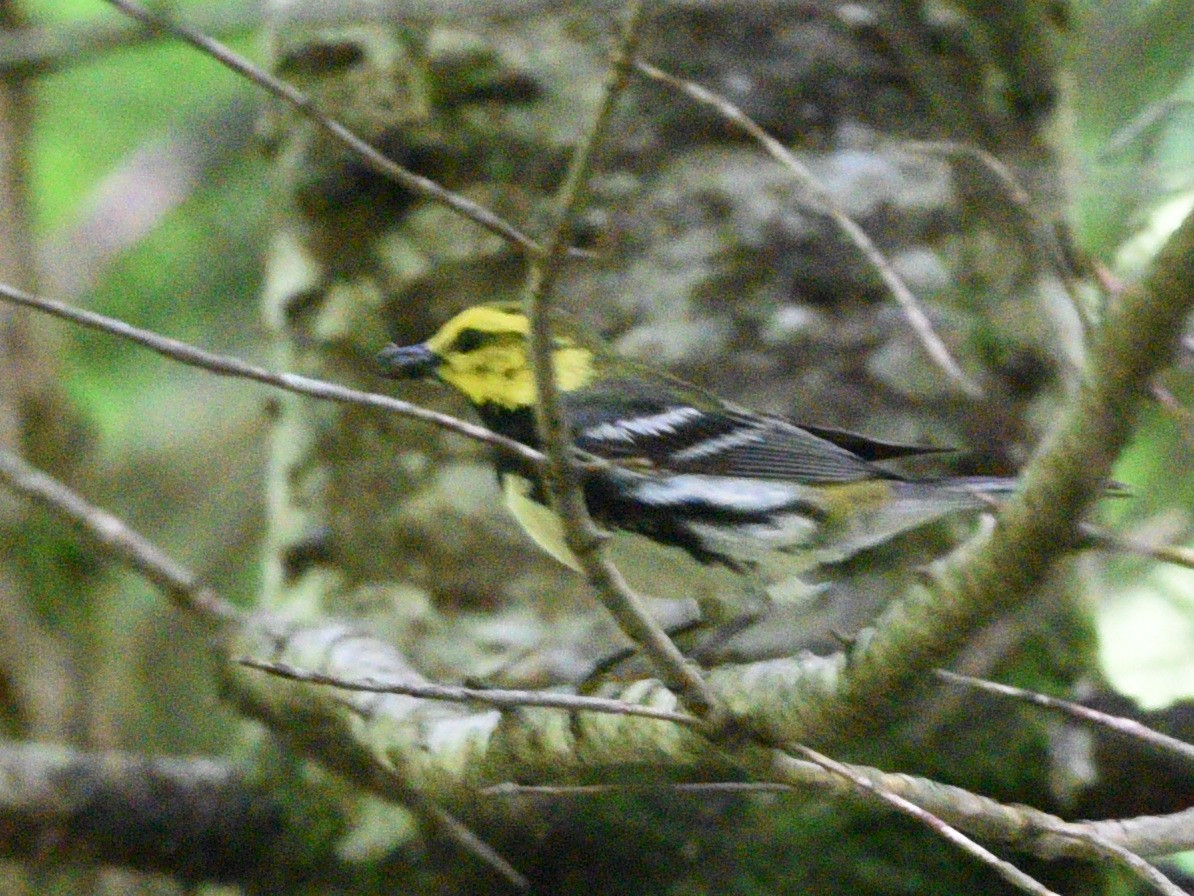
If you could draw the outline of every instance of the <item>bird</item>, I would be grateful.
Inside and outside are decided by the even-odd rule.
[[[658,368],[621,356],[570,313],[554,309],[549,316],[552,367],[562,410],[577,452],[600,463],[578,464],[577,473],[586,506],[594,523],[609,536],[610,557],[634,588],[659,598],[692,598],[704,606],[729,593],[757,595],[800,594],[804,575],[839,563],[885,543],[903,533],[959,512],[989,509],[994,499],[1016,489],[1015,477],[910,478],[883,467],[881,462],[949,450],[885,442],[845,430],[799,423],[780,415],[746,409]],[[463,309],[421,344],[387,346],[376,356],[380,374],[391,379],[438,381],[460,392],[490,430],[536,450],[541,448],[534,412],[538,394],[529,353],[530,320],[519,302],[490,302]],[[498,449],[492,457],[505,505],[533,542],[565,566],[580,571],[537,465]]]

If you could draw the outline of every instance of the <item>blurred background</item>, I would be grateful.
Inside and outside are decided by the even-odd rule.
[[[592,201],[578,229],[594,260],[569,266],[559,295],[632,356],[646,357],[743,404],[894,440],[962,448],[936,471],[1009,474],[1023,464],[1056,414],[1082,351],[1081,311],[1097,320],[1107,285],[1132,281],[1194,202],[1194,4],[1183,2],[785,4],[762,1],[659,4],[645,31],[644,58],[724,94],[785,143],[890,257],[984,396],[965,397],[928,360],[862,256],[803,201],[792,179],[717,114],[659,85],[636,84],[599,159]],[[0,274],[6,282],[245,360],[393,393],[466,416],[464,405],[427,387],[398,390],[373,378],[368,359],[387,341],[416,342],[465,304],[517,295],[522,271],[515,254],[471,225],[380,180],[229,70],[174,40],[144,34],[100,0],[0,1]],[[484,451],[455,437],[370,412],[329,410],[170,362],[122,341],[0,306],[0,441],[134,525],[238,604],[351,617],[398,643],[433,678],[491,677],[535,686],[577,678],[592,657],[575,646],[603,625],[582,584],[533,553],[497,505]],[[299,85],[398,160],[492,207],[533,233],[601,79],[616,8],[613,4],[526,3],[359,4],[350,23],[331,21],[337,4],[259,6],[199,1],[158,4]],[[242,723],[222,701],[198,631],[137,576],[112,564],[60,523],[0,493],[0,729],[6,738],[160,754],[226,753],[244,747]],[[1127,697],[1163,727],[1194,690],[1194,571],[1092,552],[1078,557],[1031,619],[1004,620],[970,656],[976,673],[1015,670],[1020,682],[1078,696]],[[1101,507],[1100,520],[1144,542],[1185,543],[1191,535],[1194,386],[1188,354],[1158,381],[1116,475],[1134,494]],[[808,866],[801,877],[750,839],[721,843],[727,867],[762,859],[785,872],[753,878],[763,892],[893,892],[886,872],[901,848],[874,834],[875,866],[856,873]],[[827,611],[779,648],[821,647],[864,623],[901,583],[863,568],[836,585]],[[1036,727],[1022,755],[1039,758],[1054,808],[1080,812],[1098,788],[1055,754],[1054,732]],[[656,847],[678,866],[710,851],[731,809],[686,815],[686,835]],[[992,153],[1025,185],[1030,207],[1015,204],[996,175],[965,153],[913,148],[908,141],[954,141]],[[976,778],[1009,799],[1046,785],[1005,779],[1005,754]],[[62,893],[77,887],[173,890],[164,883],[49,876]],[[929,892],[936,866],[927,858],[900,892]],[[791,837],[840,837],[839,822],[819,817]],[[949,748],[977,754],[999,739],[989,728]],[[701,889],[678,871],[659,892]],[[940,532],[913,549],[940,550]],[[958,708],[937,707],[939,728]]]

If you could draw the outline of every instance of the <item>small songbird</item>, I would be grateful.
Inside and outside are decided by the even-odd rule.
[[[795,423],[783,417],[741,408],[655,368],[623,358],[562,311],[550,318],[554,375],[576,448],[608,463],[580,468],[585,503],[595,523],[611,534],[610,555],[633,585],[658,597],[707,598],[727,588],[743,589],[789,582],[816,567],[836,563],[949,514],[988,507],[992,496],[1013,490],[1015,478],[908,479],[881,467],[879,462],[938,450],[880,442],[849,432]],[[384,375],[393,378],[434,378],[460,391],[491,430],[538,449],[535,415],[536,388],[528,352],[529,319],[516,302],[476,305],[459,313],[423,344],[386,347],[377,358]],[[507,507],[536,544],[565,565],[578,569],[536,467],[499,450],[494,460]]]

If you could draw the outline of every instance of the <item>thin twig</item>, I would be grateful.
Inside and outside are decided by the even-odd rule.
[[[1113,133],[1104,143],[1096,158],[1103,162],[1109,162],[1124,154],[1130,149],[1140,147],[1144,154],[1155,152],[1155,144],[1163,132],[1161,126],[1173,123],[1165,121],[1184,108],[1188,110],[1193,105],[1190,100],[1172,96],[1150,103],[1128,122]]]
[[[1066,253],[1053,228],[1034,210],[1031,198],[1012,170],[993,154],[974,144],[951,141],[906,141],[900,143],[900,147],[910,152],[957,157],[968,157],[989,173],[1006,198],[1024,217],[1027,223],[1023,240],[1028,246],[1037,248],[1046,259],[1063,284],[1068,298],[1083,327],[1084,335],[1089,336],[1096,322],[1086,303],[1079,294],[1075,275]]]
[[[1079,823],[1067,825],[1063,835],[1072,841],[1088,844],[1095,854],[1117,861],[1131,872],[1143,883],[1164,896],[1189,896],[1188,892],[1171,880],[1155,866],[1134,852],[1108,839],[1092,826],[1106,823],[1094,822],[1086,824]]]
[[[90,503],[77,493],[7,450],[0,449],[0,479],[6,487],[80,526],[107,550],[115,554],[164,591],[178,608],[213,625],[240,618],[240,611],[199,582],[195,574],[174,560],[111,513]]]
[[[1149,390],[1151,395],[1158,403],[1166,414],[1173,419],[1179,430],[1185,448],[1187,452],[1194,450],[1194,413],[1181,402],[1170,390],[1159,383],[1153,383]],[[1188,355],[1190,349],[1184,336],[1182,343],[1182,352]]]
[[[851,788],[855,779],[866,782],[880,794],[889,794],[908,801],[940,819],[982,838],[995,838],[1049,860],[1064,857],[1087,859],[1098,857],[1120,863],[1151,888],[1167,896],[1181,896],[1182,890],[1135,851],[1147,848],[1160,855],[1185,847],[1192,837],[1187,812],[1164,817],[1073,823],[1025,805],[1006,805],[951,785],[906,775],[885,773],[869,767],[837,764],[850,773]],[[803,763],[777,751],[771,765],[780,764],[782,779],[795,785],[810,784],[823,789],[832,783],[825,780],[826,765],[809,760]],[[1184,827],[1185,838],[1174,845],[1173,832]],[[799,746],[793,748],[806,754],[813,752]],[[1171,848],[1165,849],[1166,837]]]
[[[90,503],[64,485],[29,465],[12,453],[0,448],[0,481],[15,492],[31,499],[81,526],[105,548],[123,559],[148,580],[162,589],[180,609],[205,621],[214,628],[241,621],[245,618],[237,608],[197,581],[195,575],[127,526],[122,520]],[[420,794],[413,794],[417,807],[463,848],[491,867],[521,890],[528,889],[528,881],[499,854],[458,820]]]
[[[338,121],[324,114],[307,94],[270,74],[218,41],[190,27],[164,18],[129,0],[104,0],[152,30],[168,33],[198,49],[290,105],[354,152],[375,171],[426,198],[439,202],[532,256],[541,252],[540,247],[532,238],[484,207],[394,162]]]
[[[1113,819],[1080,823],[1078,827],[1090,831],[1102,841],[1120,848],[1129,849],[1138,856],[1166,856],[1194,849],[1194,809],[1187,809],[1182,811],[1161,816],[1146,816],[1124,819]]]
[[[482,788],[479,792],[484,795],[503,797],[525,796],[560,797],[578,796],[585,797],[637,791],[656,792],[663,788],[679,793],[708,794],[712,793],[747,794],[792,794],[796,789],[792,785],[775,782],[719,782],[697,783],[635,783],[580,785],[529,785],[506,782]]]
[[[460,686],[428,683],[419,684],[401,683],[370,678],[350,679],[299,668],[288,664],[243,657],[238,661],[241,665],[294,681],[331,686],[351,691],[374,693],[399,694],[418,698],[487,705],[503,709],[520,709],[528,707],[541,707],[572,711],[643,717],[695,727],[700,725],[700,720],[689,714],[611,699],[550,692],[504,689],[479,689]]]
[[[1072,858],[1090,860],[1093,856],[1121,863],[1144,883],[1165,896],[1183,896],[1183,891],[1136,852],[1146,850],[1161,855],[1190,848],[1192,810],[1168,816],[1091,822],[1069,822],[1024,805],[1008,806],[956,787],[913,776],[884,773],[868,767],[837,763],[851,774],[844,777],[811,760],[803,761],[781,755],[783,782],[721,782],[666,784],[527,785],[504,783],[483,789],[481,793],[502,797],[526,796],[547,798],[588,797],[643,790],[659,791],[662,786],[678,792],[746,793],[801,793],[812,787],[823,792],[860,795],[870,800],[876,790],[900,798],[977,837],[996,839],[1045,859]]]
[[[709,106],[743,129],[763,147],[771,157],[790,172],[815,201],[802,200],[807,207],[830,218],[870,263],[900,307],[907,321],[930,358],[963,393],[976,398],[983,396],[981,388],[968,377],[953,358],[917,299],[863,229],[841,209],[808,168],[798,158],[735,105],[719,95],[693,82],[670,74],[644,61],[636,60],[633,67],[645,77],[664,83]]]
[[[882,801],[924,825],[938,835],[989,867],[1015,887],[1038,896],[1058,896],[1056,894],[1010,863],[1000,858],[938,817],[905,798],[878,785],[867,777],[845,765],[802,745],[795,745],[793,749],[817,766],[848,781],[859,794]],[[791,757],[776,750],[775,768],[782,776]]]
[[[1084,544],[1093,546],[1103,550],[1135,555],[1162,562],[1187,568],[1194,569],[1194,550],[1181,545],[1153,545],[1092,524],[1084,524],[1080,529]]]
[[[544,462],[542,454],[518,442],[495,433],[482,426],[391,397],[352,389],[312,378],[286,373],[276,373],[229,356],[219,355],[94,312],[76,308],[54,300],[37,297],[0,282],[0,299],[50,314],[83,326],[127,339],[169,358],[217,375],[251,380],[312,398],[377,408],[433,424],[492,446],[526,463],[536,465]]]
[[[110,52],[144,44],[159,34],[148,34],[139,23],[120,20],[112,22],[89,19],[0,31],[0,73],[34,71],[42,75],[82,65]],[[286,24],[319,27],[375,22],[390,25],[397,20],[421,19],[441,23],[448,21],[475,22],[480,16],[491,22],[516,20],[541,13],[548,4],[545,0],[406,0],[391,0],[383,4],[353,0],[323,0],[319,3],[296,4],[286,7]],[[217,4],[210,1],[186,8],[186,25],[203,33],[227,37],[256,31],[272,16],[267,4],[228,0]]]
[[[530,890],[530,881],[496,850],[457,817],[422,794],[414,794],[415,807],[460,846],[476,857],[482,862],[495,870],[520,891]]]
[[[643,16],[643,0],[630,0],[620,40],[611,60],[604,87],[586,134],[579,141],[555,201],[553,224],[544,240],[544,252],[529,259],[525,302],[530,321],[529,348],[537,390],[536,414],[538,431],[547,459],[545,472],[551,498],[563,521],[567,542],[601,599],[624,632],[646,651],[668,684],[676,688],[689,708],[704,714],[713,706],[713,695],[705,682],[650,614],[600,548],[603,538],[587,514],[575,467],[569,462],[572,439],[562,408],[552,363],[553,349],[550,320],[552,288],[565,257],[571,231],[571,218],[586,199],[588,176],[593,152],[602,138],[613,109],[626,86]]]
[[[1069,701],[1041,693],[939,669],[935,674],[943,680],[1054,710],[1078,719],[1096,724],[1181,757],[1188,760],[1194,760],[1194,746],[1150,728],[1134,720],[1106,713]]]
[[[140,24],[122,19],[100,20],[90,18],[8,29],[0,33],[0,69],[6,76],[10,73],[45,75],[85,64],[107,53],[144,43],[151,37]],[[265,18],[265,10],[262,6],[247,5],[241,0],[231,0],[216,6],[206,4],[188,11],[188,25],[204,32],[228,35],[246,32],[260,27]]]

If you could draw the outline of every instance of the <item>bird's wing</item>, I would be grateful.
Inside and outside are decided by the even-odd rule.
[[[571,421],[576,445],[583,451],[647,472],[754,478],[805,483],[852,481],[877,477],[899,478],[872,465],[871,461],[923,453],[929,449],[878,442],[856,434],[833,430],[804,428],[778,416],[755,414],[700,395],[701,401],[685,401],[686,395],[643,389],[632,382],[603,384],[601,388],[565,394],[565,409]]]
[[[879,461],[936,454],[953,453],[958,449],[950,447],[915,445],[883,441],[855,432],[833,428],[799,424],[801,428],[814,435],[831,442],[851,452],[868,461]]]

